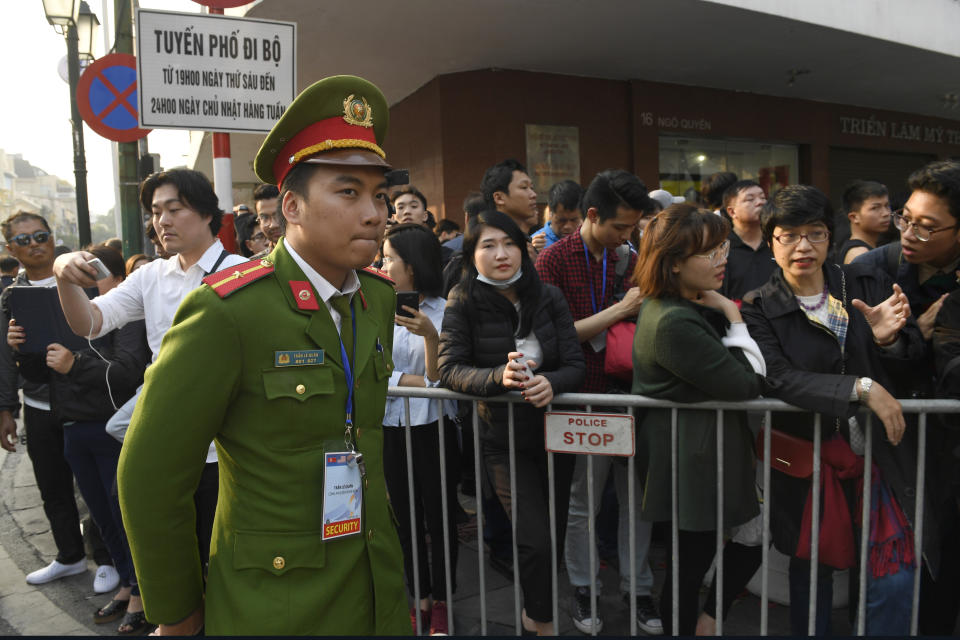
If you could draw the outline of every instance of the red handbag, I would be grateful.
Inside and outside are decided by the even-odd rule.
[[[811,441],[796,437],[775,429],[771,429],[770,453],[771,457],[771,468],[796,478],[804,479],[812,477],[813,467],[813,445]],[[764,448],[764,429],[760,429],[756,442],[757,459],[763,460]]]
[[[624,320],[614,324],[607,329],[604,365],[604,371],[605,375],[629,382],[633,380],[633,362],[632,358],[633,352],[634,336],[636,329],[636,323]]]

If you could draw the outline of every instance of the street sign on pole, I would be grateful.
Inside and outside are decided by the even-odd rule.
[[[136,61],[133,55],[116,53],[102,57],[88,66],[80,78],[77,86],[76,99],[80,115],[91,129],[103,137],[118,142],[131,142],[149,134],[149,129],[138,128]]]
[[[138,9],[136,26],[140,124],[144,127],[247,133],[268,132],[296,96],[296,24],[291,22]]]

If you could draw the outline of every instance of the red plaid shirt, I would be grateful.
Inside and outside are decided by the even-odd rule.
[[[589,269],[584,251],[585,245],[578,230],[541,251],[536,262],[536,268],[542,281],[556,286],[561,289],[566,299],[574,321],[594,315],[591,299],[591,285],[598,312],[616,302],[613,297],[616,277],[616,265],[619,259],[616,251],[607,250],[607,271],[603,275],[602,260],[598,261],[591,255]],[[608,390],[609,382],[604,373],[604,351],[596,353],[587,341],[581,343],[586,363],[586,379],[579,391],[585,393],[602,393]],[[624,289],[632,286],[631,280],[637,257],[635,253],[631,252],[625,276]],[[601,300],[604,276],[606,280],[605,299]]]

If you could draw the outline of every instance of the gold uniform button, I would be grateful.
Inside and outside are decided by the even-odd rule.
[[[282,570],[285,565],[285,560],[282,556],[278,556],[273,559],[272,563],[275,570]]]
[[[301,395],[305,393],[306,389],[304,385],[302,384],[298,384],[295,389],[296,393]]]
[[[263,267],[269,267],[273,265],[267,260],[264,259],[260,261],[260,265]]]
[[[374,534],[374,530],[373,529],[369,529],[368,532],[367,536],[368,540],[372,540]]]

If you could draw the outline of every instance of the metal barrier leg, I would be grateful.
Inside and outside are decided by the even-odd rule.
[[[586,455],[587,466],[586,473],[587,477],[588,525],[589,558],[590,586],[591,620],[597,621],[597,595],[596,591],[597,559],[595,522],[595,509],[594,490],[595,486],[594,471],[594,461],[592,455]],[[597,636],[597,624],[592,624],[592,635]],[[589,405],[585,407],[587,413],[591,413],[592,409]]]
[[[474,449],[475,480],[477,487],[476,513],[477,531],[478,570],[479,586],[480,620],[480,635],[487,636],[487,626],[486,590],[483,533],[484,528],[482,487],[484,477],[481,467],[481,449],[479,435],[478,403],[475,399],[472,403],[472,418]]]
[[[916,494],[916,507],[914,521],[914,547],[916,560],[913,590],[913,598],[911,614],[911,635],[915,637],[918,633],[918,622],[920,587],[923,568],[922,560],[923,556],[923,527],[925,492],[925,469],[926,447],[927,413],[920,413],[918,424],[917,463]]]
[[[517,535],[517,519],[518,515],[516,473],[515,425],[514,404],[511,400],[508,404],[508,434],[509,456],[509,469],[511,500],[511,517],[514,591],[515,621],[515,629],[517,636],[521,635],[522,630],[521,609],[520,580]]]
[[[872,451],[873,429],[873,417],[871,413],[866,419],[865,440],[862,510],[861,515],[861,529],[859,563],[859,592],[857,614],[856,634],[860,636],[865,635],[866,621],[866,606],[868,583],[868,562],[872,477]]]
[[[817,601],[819,553],[819,530],[821,475],[821,416],[818,412],[814,417],[813,471],[812,478],[811,538],[810,561],[810,583],[808,609],[808,635],[812,636],[816,635]]]
[[[679,625],[679,511],[678,504],[679,500],[678,493],[679,489],[678,468],[678,410],[674,407],[671,411],[671,475],[672,497],[671,540],[671,591],[671,618],[672,622],[671,629],[673,635],[678,635]]]
[[[445,590],[448,624],[448,630],[450,634],[455,633],[453,622],[453,605],[451,552],[451,534],[449,523],[448,493],[450,489],[447,482],[445,425],[446,426],[445,418],[443,414],[443,401],[437,400],[438,416],[438,442],[439,452],[442,518],[444,551]]]
[[[630,602],[630,636],[637,636],[637,606],[636,599],[637,595],[636,528],[636,510],[635,497],[636,487],[634,455],[627,458],[629,517],[629,551],[630,573],[630,588],[629,592]]]
[[[763,468],[762,533],[761,619],[760,626],[760,636],[768,636],[769,580],[769,553],[770,541],[769,526],[770,522],[771,470],[771,411],[766,411],[763,427],[764,433],[764,451],[762,452]]]
[[[414,608],[416,612],[415,621],[416,627],[415,631],[419,636],[422,632],[422,624],[420,610],[419,559],[417,534],[418,524],[416,514],[416,499],[414,491],[412,444],[410,409],[410,398],[404,397],[404,403],[405,425],[404,423],[407,472],[408,500],[411,538],[413,583]]]
[[[716,551],[716,568],[715,572],[716,594],[716,636],[723,636],[723,568],[724,531],[723,527],[724,495],[724,414],[723,410],[717,410],[717,427],[716,432],[717,454],[717,487],[716,508],[717,512]]]
[[[558,579],[558,541],[556,536],[557,528],[556,497],[555,485],[553,481],[555,476],[554,453],[548,451],[547,456],[548,482],[548,499],[549,521],[551,541],[551,577],[552,599],[552,618],[554,622],[554,632],[559,634]],[[552,411],[552,405],[548,405],[547,412]]]

